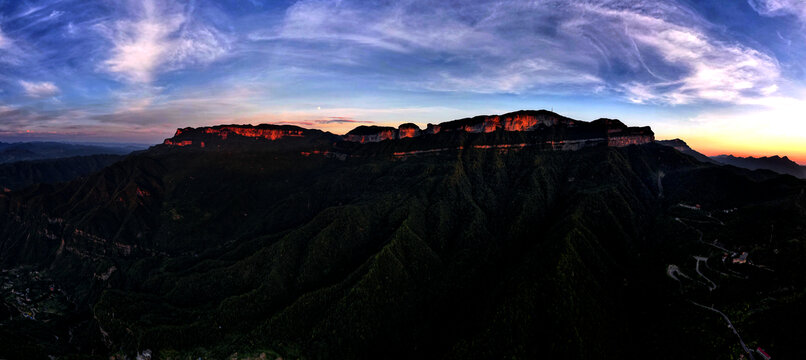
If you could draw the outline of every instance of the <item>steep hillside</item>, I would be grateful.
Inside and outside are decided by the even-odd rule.
[[[487,133],[450,132],[367,144],[340,141],[322,132],[258,139],[228,130],[228,138],[204,131],[207,137],[170,140],[205,141],[205,146],[161,145],[130,157],[88,177],[62,185],[46,185],[0,195],[0,259],[4,288],[13,288],[0,309],[0,358],[41,358],[79,354],[91,359],[151,352],[157,358],[220,358],[266,355],[287,358],[634,358],[736,358],[744,352],[718,316],[692,305],[692,301],[722,308],[749,342],[783,358],[803,356],[797,326],[806,316],[789,310],[804,304],[806,281],[803,274],[806,183],[787,177],[752,177],[747,171],[701,163],[668,147],[652,144],[613,147],[602,144],[562,152],[556,147],[507,145],[545,141],[546,134],[498,131]],[[693,279],[695,256],[711,257],[714,271],[741,274],[723,279],[708,273],[721,288],[712,292],[697,283],[679,283],[667,275],[672,264]],[[773,269],[725,268],[717,263],[724,252],[704,243],[719,237],[719,246],[750,252],[753,262]]]
[[[715,163],[715,161],[707,156],[693,149],[686,143],[680,139],[674,139],[670,140],[657,140],[656,142],[659,144],[672,147],[684,154],[688,155],[693,157],[699,161],[709,163]]]

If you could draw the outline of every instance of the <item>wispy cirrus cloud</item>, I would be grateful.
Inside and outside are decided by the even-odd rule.
[[[748,4],[756,11],[760,14],[766,16],[772,16],[793,15],[797,17],[802,21],[806,21],[806,1],[802,0],[748,0]]]
[[[630,10],[616,10],[599,6],[588,6],[584,9],[600,16],[597,20],[604,19],[610,24],[622,25],[624,29],[622,41],[633,44],[632,55],[650,76],[621,85],[632,102],[654,101],[672,104],[683,104],[702,101],[738,103],[750,98],[768,95],[776,90],[776,82],[780,80],[780,68],[778,62],[771,56],[738,43],[719,40],[709,36],[701,27],[680,25],[669,21],[670,16],[662,18]],[[654,56],[650,63],[646,56]],[[653,65],[659,67],[655,71]]]
[[[24,55],[15,41],[4,32],[2,26],[0,26],[0,63],[5,63],[11,65],[20,65],[20,60]]]
[[[36,98],[47,97],[52,96],[57,94],[61,91],[54,83],[50,82],[34,82],[21,80],[19,83],[23,88],[27,96]]]
[[[128,1],[126,9],[129,18],[113,20],[96,25],[96,29],[112,44],[109,58],[102,63],[102,70],[119,75],[124,79],[133,83],[149,83],[161,72],[179,69],[188,66],[208,64],[224,56],[230,48],[230,40],[215,28],[193,19],[193,5],[182,6],[171,1],[161,1],[147,0],[140,2]]]
[[[312,120],[313,123],[318,124],[361,124],[372,123],[372,121],[360,120],[344,117],[339,117],[333,116],[335,117],[330,117],[326,119],[322,119]]]
[[[324,119],[304,120],[292,120],[274,121],[270,123],[280,125],[312,126],[322,125],[343,124],[371,124],[375,122],[371,121],[363,120],[358,120],[350,118],[338,116],[335,116]]]
[[[773,88],[780,76],[779,65],[773,56],[728,39],[721,38],[710,31],[711,25],[688,9],[673,2],[649,3],[619,0],[613,1],[596,0],[577,3],[553,0],[533,2],[492,1],[436,3],[421,0],[376,4],[347,0],[336,3],[319,0],[301,0],[288,9],[280,27],[250,33],[250,40],[273,41],[293,47],[297,44],[343,44],[322,49],[327,53],[331,48],[336,56],[345,48],[366,48],[387,53],[389,57],[416,64],[407,68],[405,78],[396,81],[406,87],[419,87],[427,90],[490,93],[597,93],[604,91],[619,93],[631,101],[670,104],[685,104],[701,102],[737,102],[746,97],[759,96]],[[355,66],[373,66],[374,57],[366,56]],[[343,57],[327,55],[320,58],[320,62]],[[394,68],[385,68],[378,71],[394,72]]]

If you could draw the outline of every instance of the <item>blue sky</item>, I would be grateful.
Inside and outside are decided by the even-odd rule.
[[[660,138],[681,137],[703,151],[766,155],[783,153],[806,162],[806,0],[646,1],[606,0],[570,1],[421,1],[305,1],[50,0],[46,1],[0,0],[0,141],[44,140],[157,142],[173,133],[174,128],[227,123],[290,123],[342,133],[361,123],[391,124],[439,122],[472,115],[545,108],[582,120],[613,116],[633,125],[651,125]]]

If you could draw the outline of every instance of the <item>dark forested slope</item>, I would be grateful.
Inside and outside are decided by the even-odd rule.
[[[99,173],[64,185],[46,185],[0,196],[0,264],[6,284],[21,292],[27,286],[29,302],[7,295],[0,332],[0,356],[32,358],[73,354],[97,358],[149,351],[158,358],[223,358],[234,354],[313,358],[681,358],[731,359],[743,352],[720,318],[691,304],[690,300],[721,306],[752,343],[782,355],[804,355],[796,345],[800,332],[774,334],[765,330],[805,321],[804,315],[787,310],[803,304],[804,277],[796,274],[804,260],[804,182],[788,177],[752,177],[742,170],[701,163],[668,147],[652,144],[617,148],[596,146],[574,151],[551,151],[534,147],[514,149],[477,146],[514,136],[494,133],[443,137],[444,151],[398,156],[393,155],[434,140],[426,137],[367,145],[332,144],[329,136],[192,148],[160,146],[117,163]],[[666,273],[672,264],[696,278],[692,255],[712,257],[715,269],[722,253],[697,240],[697,231],[730,247],[741,248],[775,271],[718,268],[747,276],[746,282],[728,276],[715,293],[673,280]]]
[[[89,155],[64,158],[42,160],[22,161],[4,164],[0,164],[0,187],[12,190],[17,190],[27,186],[42,183],[55,183],[68,181],[91,173],[100,170],[109,165],[124,158],[124,155]]]

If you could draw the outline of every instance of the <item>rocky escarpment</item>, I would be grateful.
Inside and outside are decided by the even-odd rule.
[[[423,133],[417,124],[407,123],[399,126],[397,129],[393,127],[375,126],[360,126],[350,131],[343,137],[345,141],[363,143],[408,138],[418,137]]]
[[[341,137],[320,131],[285,125],[224,125],[211,127],[178,129],[174,137],[165,140],[164,145],[206,147],[212,142],[252,139],[268,141],[292,138],[308,138],[317,137],[331,141],[363,144],[411,138],[426,138],[430,136],[445,136],[464,133],[471,134],[520,133],[529,134],[533,145],[542,144],[551,149],[560,150],[575,150],[583,147],[603,144],[614,147],[643,144],[654,141],[654,134],[649,127],[629,127],[616,119],[599,119],[592,122],[574,120],[546,110],[530,111],[524,110],[500,115],[487,115],[450,121],[438,124],[428,124],[426,129],[420,129],[416,124],[410,123],[402,124],[397,128],[386,126],[359,126]]]
[[[654,141],[654,134],[649,127],[628,127],[619,120],[602,118],[592,122],[588,122],[571,119],[546,110],[537,111],[519,111],[502,115],[479,116],[451,121],[438,124],[428,124],[425,130],[421,130],[414,124],[403,124],[399,128],[376,126],[359,126],[345,135],[344,140],[350,142],[367,143],[440,134],[457,133],[484,134],[500,131],[513,132],[543,133],[549,136],[543,141],[549,148],[557,150],[575,150],[586,146],[603,144],[614,147],[643,144]]]
[[[247,125],[222,125],[210,127],[190,128],[192,127],[177,129],[173,137],[165,140],[162,144],[177,146],[193,146],[204,147],[211,141],[243,139],[252,139],[275,140],[285,138],[301,138],[322,135],[322,131],[309,129],[288,125],[282,125],[262,124],[257,126]]]
[[[579,121],[568,118],[546,110],[532,111],[522,111],[524,110],[500,115],[485,115],[451,121],[435,125],[429,124],[425,133],[435,133],[453,131],[462,131],[472,133],[487,133],[499,130],[512,131],[532,131],[537,130],[541,127],[548,127],[559,126],[574,127]]]

